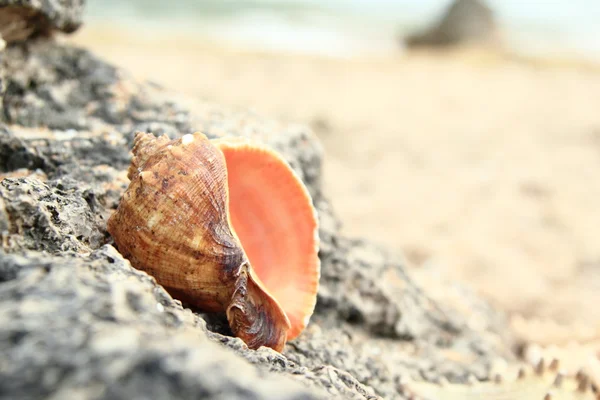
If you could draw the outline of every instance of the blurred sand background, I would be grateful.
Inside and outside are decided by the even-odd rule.
[[[466,50],[436,52],[424,51],[372,56],[335,57],[242,49],[187,35],[155,35],[131,28],[89,23],[68,40],[92,50],[141,79],[147,79],[186,94],[236,107],[252,108],[260,114],[286,121],[311,125],[323,144],[326,154],[324,186],[349,235],[368,237],[405,253],[415,271],[459,279],[510,312],[528,319],[547,318],[593,337],[600,324],[600,190],[600,66],[574,59],[530,59],[498,51]]]

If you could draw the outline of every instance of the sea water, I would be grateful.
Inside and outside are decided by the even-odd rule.
[[[207,0],[88,0],[87,17],[92,22],[107,22],[166,32],[183,33],[255,49],[307,53],[335,56],[349,56],[367,54],[390,54],[402,49],[402,37],[424,29],[441,16],[451,0]],[[494,10],[507,43],[512,49],[520,53],[550,56],[556,55],[590,59],[600,62],[600,0],[488,0],[487,4]]]

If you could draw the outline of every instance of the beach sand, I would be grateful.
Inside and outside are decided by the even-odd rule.
[[[549,318],[566,326],[583,325],[595,331],[600,325],[600,214],[600,67],[572,61],[533,61],[492,52],[470,51],[436,53],[424,52],[376,57],[347,59],[239,50],[188,37],[141,34],[133,31],[89,25],[67,40],[91,49],[104,58],[129,70],[136,77],[153,81],[180,92],[236,107],[249,107],[266,116],[311,125],[323,143],[326,153],[324,187],[349,235],[369,238],[404,252],[416,274],[440,274],[463,282],[512,314],[533,318]]]

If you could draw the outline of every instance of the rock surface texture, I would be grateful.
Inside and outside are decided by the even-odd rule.
[[[124,71],[102,62],[87,51],[41,39],[8,46],[4,52],[5,88],[0,136],[0,311],[0,399],[244,398],[302,399],[319,398],[369,399],[404,399],[403,383],[407,380],[461,382],[490,379],[495,364],[512,360],[512,342],[503,316],[463,289],[449,282],[437,293],[415,282],[402,259],[364,240],[342,237],[338,232],[339,223],[324,196],[320,182],[322,151],[317,139],[303,126],[281,125],[243,110],[234,111],[170,94],[155,85],[133,82]],[[136,270],[116,251],[106,230],[106,219],[115,209],[126,186],[131,143],[136,130],[175,137],[201,130],[211,137],[230,135],[251,137],[278,149],[307,184],[319,213],[322,273],[316,311],[307,330],[280,354],[269,349],[249,350],[241,340],[229,336],[222,317],[199,313],[174,299],[147,274]]]
[[[430,46],[441,47],[460,45],[479,44],[487,45],[499,43],[498,30],[493,11],[486,5],[484,0],[455,0],[445,12],[441,18],[429,29],[408,37],[405,42],[410,47]]]
[[[75,31],[81,24],[84,5],[84,0],[0,0],[0,34],[3,40],[9,43],[14,42],[21,41],[33,36],[40,35],[49,35],[52,31],[56,30],[68,33]]]

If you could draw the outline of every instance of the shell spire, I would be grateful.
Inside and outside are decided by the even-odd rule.
[[[319,274],[317,219],[309,194],[299,178],[280,156],[266,147],[244,140],[219,140],[211,142],[202,134],[184,135],[181,139],[171,140],[165,136],[157,138],[150,134],[138,133],[134,141],[132,162],[128,172],[131,181],[115,213],[110,217],[107,227],[121,253],[137,268],[147,271],[175,297],[206,311],[225,312],[232,331],[252,348],[267,346],[281,352],[286,341],[297,337],[307,324],[315,306]]]

